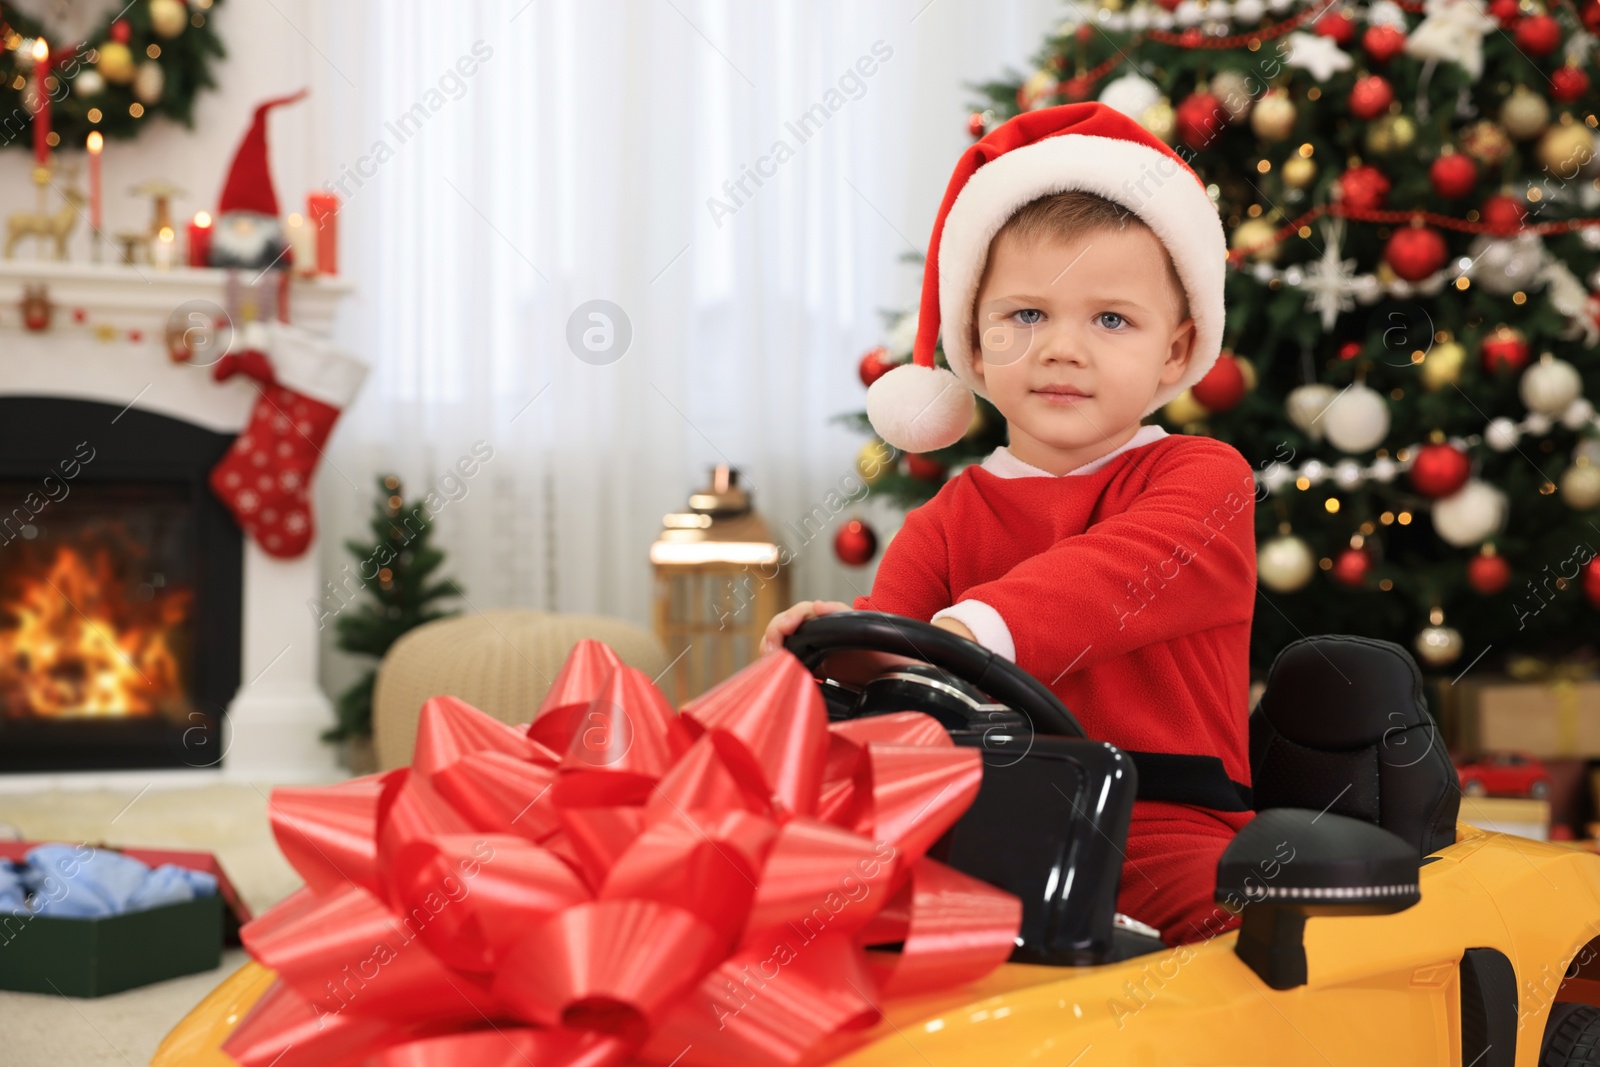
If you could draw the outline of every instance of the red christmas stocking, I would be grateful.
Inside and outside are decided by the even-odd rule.
[[[209,476],[210,485],[246,532],[269,556],[295,558],[306,550],[315,534],[309,487],[325,443],[344,406],[353,398],[367,369],[364,365],[297,327],[274,323],[267,325],[263,344],[221,357],[212,370],[219,382],[241,373],[257,381],[259,393],[248,424]]]

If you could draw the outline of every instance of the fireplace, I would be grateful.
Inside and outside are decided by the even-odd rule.
[[[206,485],[206,477],[233,437],[163,415],[93,401],[44,397],[4,397],[0,399],[0,772],[216,767],[222,751],[222,716],[240,684],[243,554],[242,534]]]

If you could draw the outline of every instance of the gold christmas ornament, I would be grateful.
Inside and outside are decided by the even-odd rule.
[[[105,41],[98,47],[97,70],[106,81],[116,84],[129,84],[136,75],[136,69],[130,49],[126,45],[113,41]]]
[[[1536,146],[1535,153],[1539,161],[1551,174],[1560,179],[1569,180],[1575,176],[1595,158],[1596,138],[1587,125],[1573,121],[1570,115],[1563,115],[1560,123],[1545,132]]]
[[[1297,114],[1295,106],[1285,89],[1273,89],[1264,94],[1251,111],[1251,127],[1258,137],[1270,141],[1280,141],[1289,136],[1293,129]]]
[[[1254,95],[1251,91],[1251,78],[1242,72],[1229,70],[1220,72],[1210,80],[1210,92],[1217,97],[1228,112],[1231,120],[1237,120],[1250,111],[1254,102]]]
[[[1421,367],[1421,378],[1424,388],[1430,392],[1436,392],[1450,385],[1459,384],[1466,359],[1466,349],[1456,341],[1437,343],[1427,352]]]
[[[1388,155],[1405,151],[1415,142],[1416,128],[1412,119],[1405,115],[1386,115],[1375,121],[1368,129],[1365,139],[1366,148],[1371,154]]]
[[[859,451],[856,462],[857,471],[865,484],[869,486],[875,486],[893,469],[898,458],[897,452],[883,441],[875,439],[865,444]]]
[[[1313,554],[1305,541],[1291,534],[1285,534],[1263,543],[1258,552],[1258,581],[1272,591],[1282,593],[1291,593],[1303,588],[1310,580],[1315,570]]]
[[[1420,632],[1415,640],[1415,648],[1419,657],[1429,666],[1445,666],[1455,661],[1461,655],[1463,640],[1460,632],[1451,627],[1440,625],[1431,625]]]
[[[1563,500],[1574,510],[1585,511],[1600,505],[1600,467],[1590,462],[1587,456],[1579,456],[1571,466],[1561,475],[1560,492]]]
[[[1280,249],[1275,237],[1276,226],[1262,217],[1245,221],[1235,228],[1230,239],[1230,248],[1234,250],[1253,249],[1248,255],[1257,262],[1272,263],[1277,259]]]
[[[1019,103],[1024,110],[1030,110],[1043,105],[1049,96],[1053,95],[1057,86],[1057,80],[1049,70],[1041,69],[1036,71],[1025,80],[1019,92]]]
[[[1506,159],[1511,150],[1511,142],[1505,130],[1491,120],[1484,119],[1470,125],[1463,131],[1459,141],[1461,149],[1485,166],[1497,166]]]
[[[1314,182],[1317,172],[1317,164],[1311,159],[1296,155],[1286,160],[1281,169],[1282,180],[1286,186],[1296,189],[1306,188]]]
[[[1181,426],[1203,420],[1209,413],[1192,395],[1189,390],[1185,390],[1163,407],[1163,414],[1169,422]]]
[[[189,13],[184,3],[179,0],[149,0],[148,9],[152,27],[157,36],[168,39],[175,37],[182,33],[189,20]]]
[[[1160,102],[1146,109],[1140,117],[1140,124],[1152,134],[1165,142],[1171,143],[1175,130],[1175,112],[1169,100],[1164,97]]]
[[[1500,124],[1511,137],[1517,140],[1528,140],[1537,136],[1545,130],[1549,122],[1549,106],[1544,97],[1519,84],[1502,105],[1499,115]]]
[[[1247,392],[1256,390],[1258,381],[1257,373],[1252,361],[1234,354],[1234,360],[1240,371],[1244,381]]]

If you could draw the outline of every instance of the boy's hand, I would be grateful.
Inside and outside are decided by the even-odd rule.
[[[810,618],[841,611],[852,610],[851,605],[836,601],[807,600],[799,602],[776,615],[768,624],[759,648],[760,655],[766,655],[780,648],[784,639],[795,631],[801,623]]]

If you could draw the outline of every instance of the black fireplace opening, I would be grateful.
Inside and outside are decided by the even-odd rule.
[[[2,397],[0,401],[0,773],[147,768],[204,768],[218,765],[224,710],[239,687],[242,628],[243,539],[239,528],[210,490],[206,478],[234,437],[146,410],[81,400],[39,397]]]

